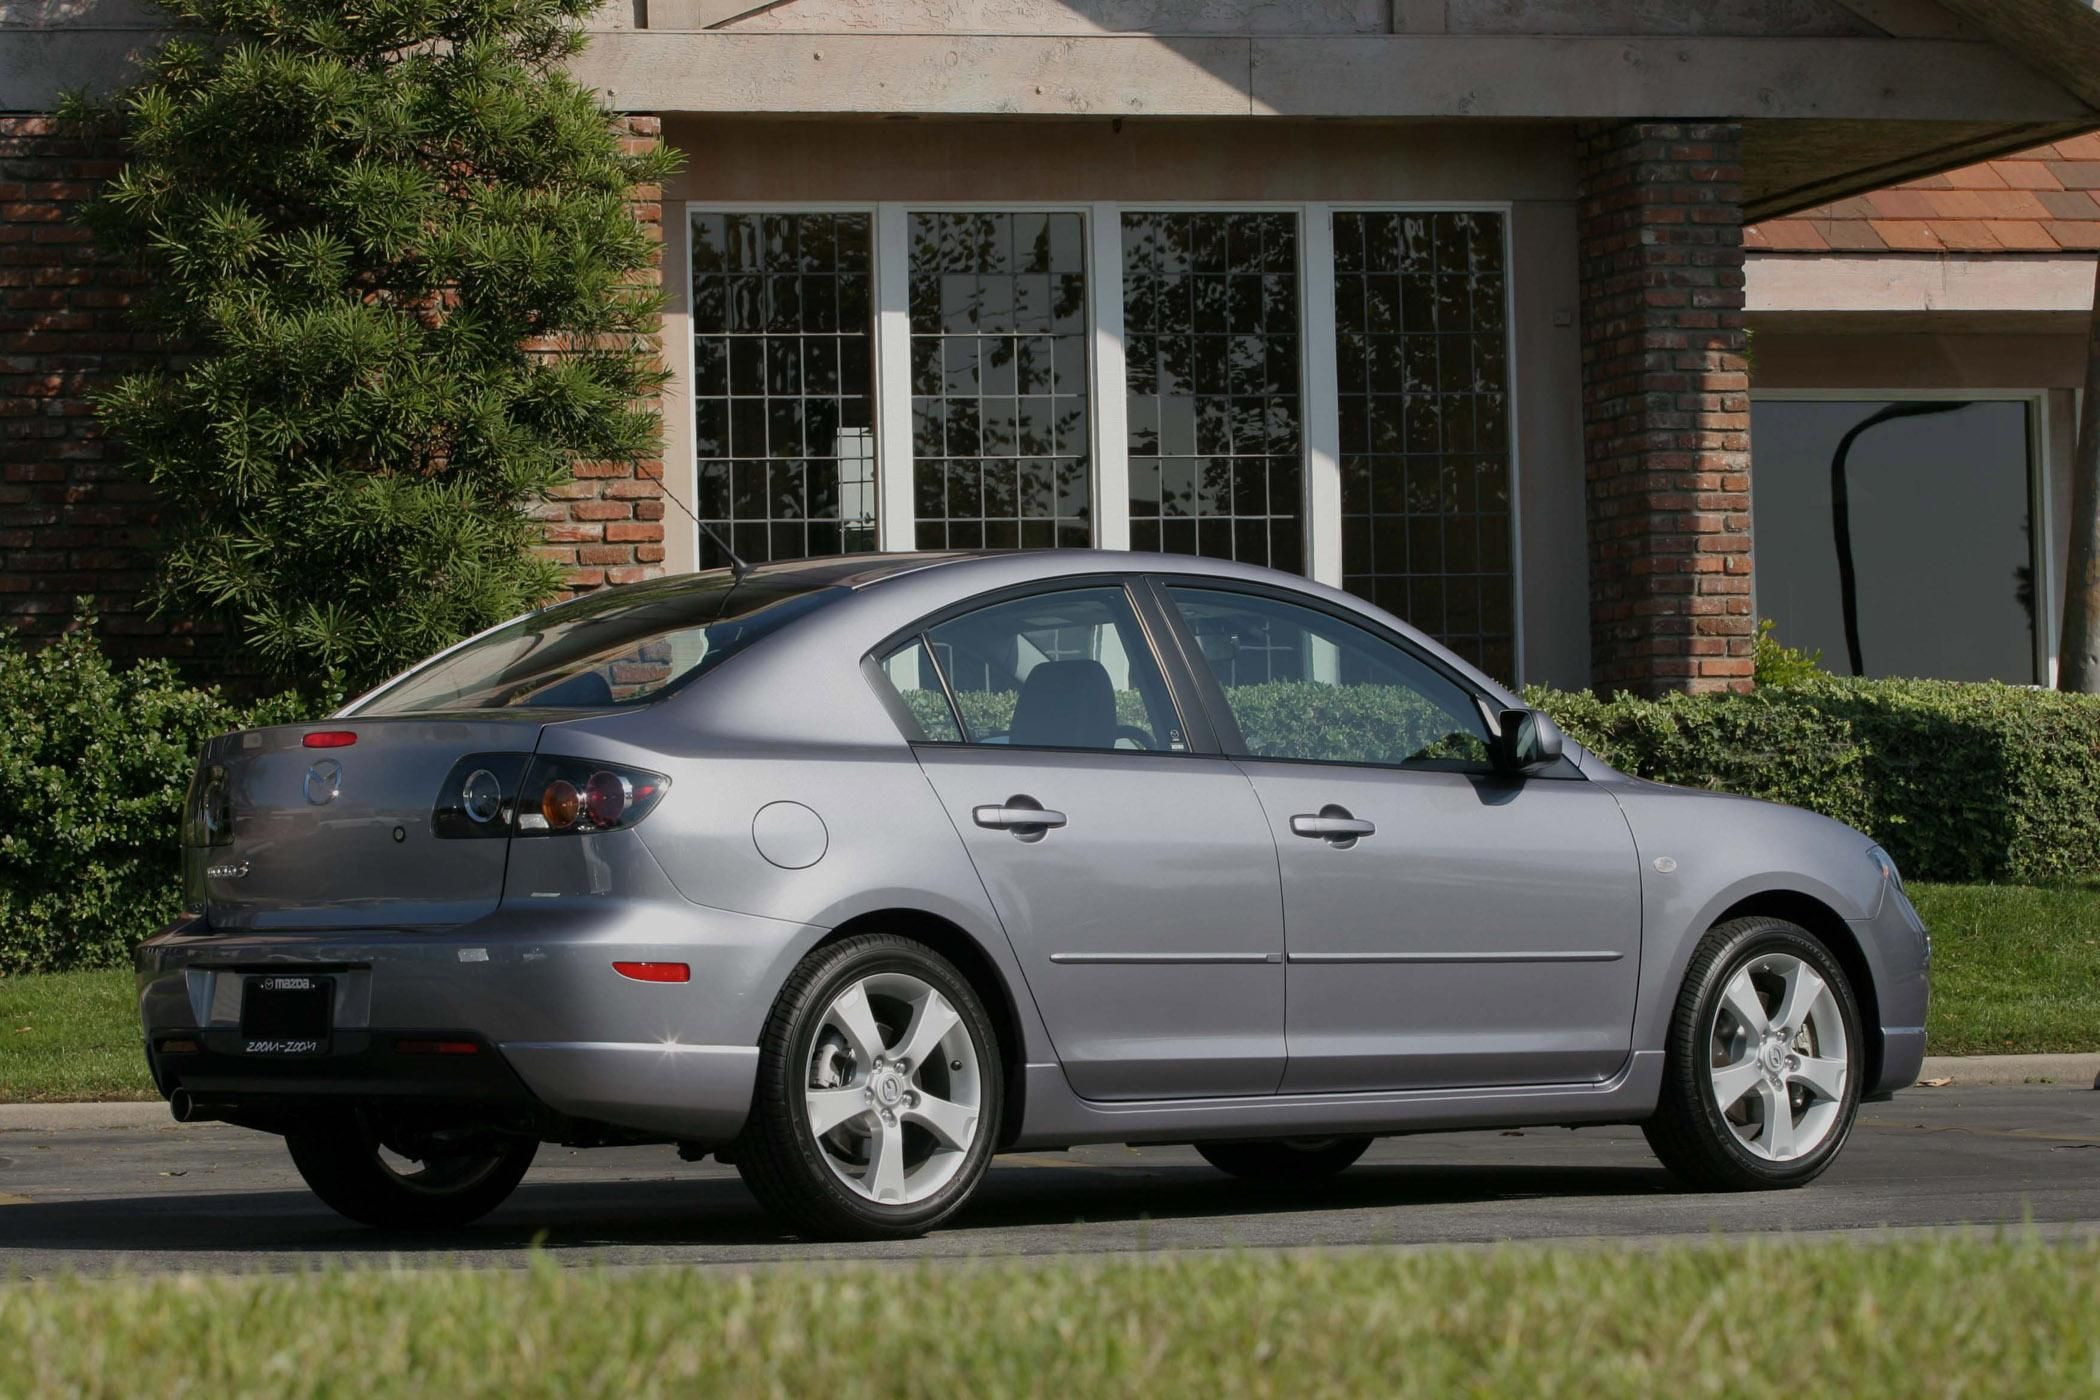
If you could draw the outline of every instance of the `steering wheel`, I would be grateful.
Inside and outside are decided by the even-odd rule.
[[[1157,750],[1156,738],[1148,731],[1137,726],[1125,724],[1119,724],[1115,727],[1118,740],[1127,738],[1135,742],[1139,749],[1147,751]]]

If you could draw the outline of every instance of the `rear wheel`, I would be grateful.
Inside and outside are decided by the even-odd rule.
[[[858,935],[817,950],[791,975],[763,1032],[754,1110],[734,1153],[737,1168],[766,1209],[801,1234],[829,1238],[907,1238],[924,1233],[959,1212],[983,1176],[997,1136],[1004,1082],[996,1037],[976,991],[950,963],[922,944],[888,934]]]
[[[1860,1097],[1865,1044],[1853,991],[1842,969],[1826,947],[1800,926],[1770,917],[1730,920],[1709,931],[1693,956],[1671,1025],[1661,1102],[1643,1131],[1662,1162],[1687,1183],[1709,1190],[1777,1189],[1803,1185],[1825,1170],[1850,1136]]]
[[[1368,1137],[1317,1138],[1198,1143],[1196,1149],[1205,1159],[1220,1170],[1251,1181],[1282,1183],[1311,1181],[1338,1174],[1354,1164],[1368,1148],[1372,1139]]]
[[[287,1148],[301,1176],[324,1203],[353,1221],[380,1229],[439,1230],[463,1227],[487,1215],[510,1196],[533,1161],[539,1144],[532,1139],[486,1138],[449,1143],[439,1134],[388,1130],[359,1110],[334,1121],[286,1134]]]

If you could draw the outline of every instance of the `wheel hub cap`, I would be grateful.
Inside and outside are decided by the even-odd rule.
[[[1789,1162],[1814,1152],[1841,1129],[1852,1067],[1848,1032],[1836,997],[1815,967],[1790,954],[1772,953],[1743,963],[1725,983],[1711,1027],[1709,1074],[1714,1103],[1742,1148],[1765,1161]]]
[[[899,971],[868,975],[841,990],[824,1012],[805,1081],[805,1108],[811,1133],[831,1173],[854,1193],[882,1205],[912,1205],[934,1196],[956,1176],[977,1137],[984,1092],[978,1048],[962,1016],[940,991],[919,976]]]

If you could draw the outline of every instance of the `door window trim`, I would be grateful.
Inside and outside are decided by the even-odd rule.
[[[925,615],[882,639],[862,656],[861,671],[911,747],[1040,754],[1052,753],[1145,758],[1224,757],[1206,707],[1171,662],[1176,659],[1159,630],[1169,619],[1153,615],[1143,576],[1126,573],[1094,573],[1030,581],[976,594]],[[889,680],[882,664],[887,657],[917,641],[934,666],[958,733],[968,736],[948,675],[928,635],[934,628],[960,617],[1028,597],[1103,588],[1114,588],[1123,595],[1158,674],[1173,720],[1182,735],[1183,747],[1154,750],[988,745],[965,738],[959,742],[928,738]]]

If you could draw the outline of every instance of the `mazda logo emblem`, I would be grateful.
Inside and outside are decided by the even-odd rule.
[[[342,765],[335,760],[326,758],[312,765],[306,774],[302,787],[305,798],[311,805],[326,805],[339,795],[341,788]]]

